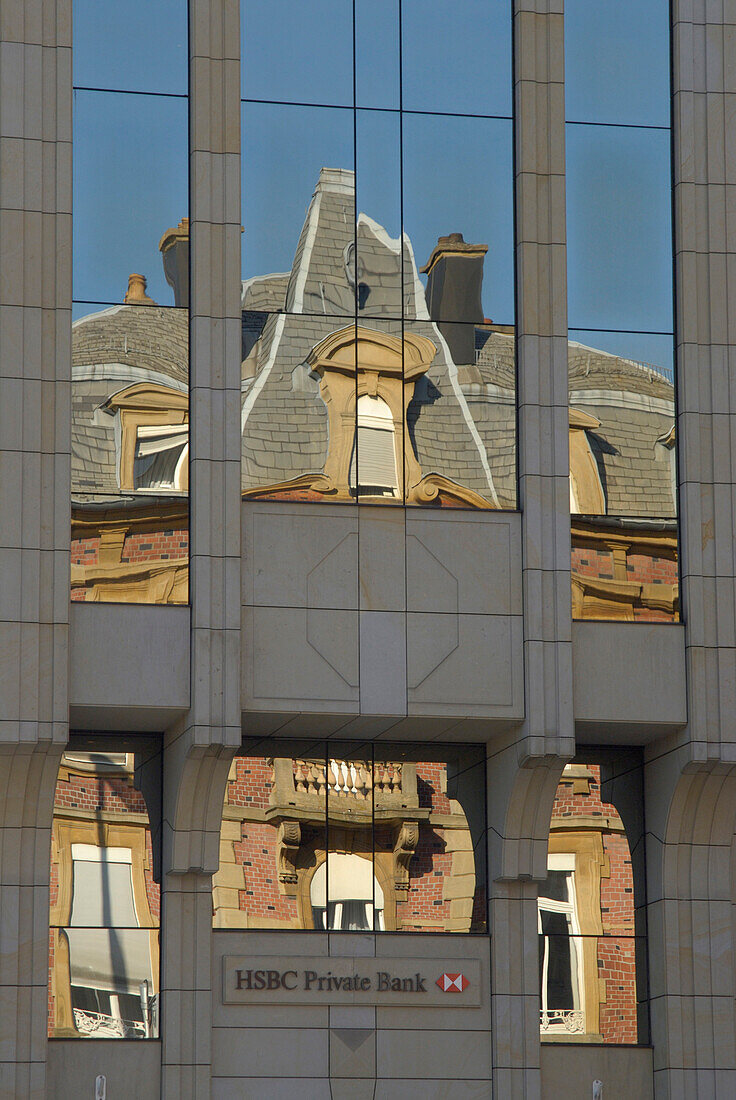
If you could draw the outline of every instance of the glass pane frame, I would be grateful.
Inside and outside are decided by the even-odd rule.
[[[230,887],[234,881],[234,863],[243,867],[244,893],[239,892],[241,916],[219,911],[233,904],[219,894],[218,874],[213,879],[215,917],[212,928],[307,932],[323,934],[487,934],[486,854],[485,754],[474,746],[406,746],[367,742],[246,740],[231,772],[223,822],[221,868]],[[469,880],[466,853],[475,853],[474,891],[464,899],[444,896],[444,880],[453,872],[454,852],[462,852],[462,881]],[[257,802],[266,811],[250,856],[245,851],[247,810]],[[263,777],[262,797],[242,787],[241,760]],[[269,912],[260,904],[259,876],[273,893],[278,884],[279,903],[270,898]],[[238,811],[230,795],[230,782],[241,782]],[[238,840],[235,820],[244,817]]]
[[[62,755],[56,789],[51,860],[49,940],[49,1039],[155,1039],[159,1037],[161,870],[162,745],[159,738],[143,735],[103,736],[70,734],[70,753]],[[80,898],[88,896],[92,909],[79,910]],[[85,867],[86,894],[80,895],[81,873]]]

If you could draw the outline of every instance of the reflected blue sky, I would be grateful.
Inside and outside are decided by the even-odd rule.
[[[158,244],[164,232],[188,215],[188,111],[186,99],[77,91],[74,96],[74,141],[73,298],[99,302],[121,302],[127,290],[129,273],[143,273],[148,281],[148,294],[161,304],[173,304],[173,294],[165,279]]]
[[[670,9],[669,0],[576,0],[565,0],[565,74],[566,116],[567,120],[666,126],[670,125],[669,27]]]
[[[73,0],[74,33],[73,78],[75,86],[187,95],[188,87],[188,0],[150,0],[122,3],[117,0]]]
[[[483,304],[486,315],[501,323],[513,321],[512,135],[510,122],[416,113],[433,111],[508,114],[511,109],[511,21],[508,0],[403,0],[400,36],[398,0],[315,0],[310,6],[287,0],[243,0],[241,26],[243,51],[242,92],[248,97],[345,104],[345,109],[246,104],[243,109],[243,275],[290,270],[305,213],[321,167],[355,168],[354,125],[358,143],[357,207],[398,236],[402,219],[420,266],[426,262],[439,235],[460,231],[468,242],[487,244]],[[102,302],[122,300],[131,271],[145,273],[153,298],[171,304],[157,245],[163,232],[187,214],[187,101],[165,96],[75,94],[74,204],[74,297]],[[567,139],[569,323],[572,327],[668,331],[672,325],[669,133],[569,125]],[[669,103],[668,4],[662,0],[568,0],[566,7],[567,117],[667,125]],[[107,0],[75,0],[74,83],[180,95],[187,91],[187,0],[119,5]],[[353,10],[355,14],[357,104],[396,109],[404,101],[402,161],[397,113],[353,111]],[[643,336],[634,357],[651,359],[652,343]]]
[[[672,255],[670,189],[670,149],[668,132],[593,126],[568,126],[566,134],[567,164],[568,314],[570,327],[657,331],[672,331]]]

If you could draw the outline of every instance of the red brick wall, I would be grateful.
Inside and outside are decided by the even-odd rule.
[[[443,881],[451,871],[452,854],[445,851],[444,831],[421,823],[418,846],[409,866],[409,890],[397,893],[397,927],[417,931],[438,931],[437,924],[449,918],[450,902],[443,900]],[[278,883],[276,829],[272,824],[245,821],[242,825],[242,840],[234,844],[236,861],[244,867],[245,889],[240,891],[240,908],[256,919],[260,917],[296,923],[297,915],[296,900],[280,893]],[[231,805],[264,809],[269,801],[273,770],[263,757],[236,757],[234,779],[228,781],[226,802]],[[417,763],[417,784],[420,807],[430,808],[434,813],[449,814],[453,810],[445,792],[446,766],[437,762]],[[377,827],[372,834],[376,852],[392,852],[395,838],[392,830]],[[312,832],[305,826],[302,830],[302,846],[313,840],[324,847],[325,829],[313,827]],[[482,922],[485,918],[485,900],[483,887],[478,887],[474,920]]]
[[[606,1043],[637,1043],[636,978],[634,943],[634,897],[630,849],[625,833],[603,830],[601,834],[604,855],[608,858],[610,876],[601,878],[600,897],[601,916],[604,935],[597,940],[598,977],[606,982],[606,1001],[600,1005],[600,1030]],[[602,801],[600,790],[600,766],[587,765],[593,775],[589,794],[573,794],[573,783],[563,782],[558,786],[551,819],[572,818],[582,815],[598,817],[617,814],[615,807]]]

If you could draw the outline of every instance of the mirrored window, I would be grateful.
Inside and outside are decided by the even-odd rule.
[[[334,8],[334,66],[322,68],[310,28],[273,29],[274,10],[242,0],[243,76],[242,490],[245,499],[484,508],[516,507],[512,144],[509,10],[501,5],[399,5],[392,0]],[[429,62],[426,49],[475,49],[480,38],[494,60],[469,79],[461,66]]]
[[[151,603],[186,603],[188,598],[188,385],[189,220],[188,215],[188,6],[185,0],[169,0],[153,6],[142,1],[124,6],[124,19],[119,5],[74,0],[75,63],[74,92],[72,407],[72,601]]]
[[[572,605],[574,618],[674,622],[679,618],[673,296],[672,203],[669,103],[668,7],[657,0],[616,5],[576,2],[566,9],[566,159],[568,275],[570,504],[572,528]]]
[[[49,998],[48,1032],[50,1037],[143,1039],[159,1037],[159,947],[160,903],[159,828],[149,815],[149,804],[157,814],[160,803],[160,761],[158,746],[146,738],[139,739],[136,751],[111,752],[102,740],[97,751],[86,751],[91,738],[83,738],[84,750],[70,750],[62,758],[55,792],[50,887]]]
[[[645,932],[643,912],[637,908],[643,876],[641,835],[630,807],[641,807],[641,766],[637,758],[613,758],[595,763],[574,762],[565,768],[556,793],[550,826],[547,879],[539,884],[538,907],[540,1003],[540,1031],[542,1039],[630,1044],[646,1040],[645,977]],[[625,820],[629,821],[635,835],[628,835]],[[616,807],[622,783],[621,811]]]
[[[215,928],[309,929],[319,931],[484,932],[486,920],[484,757],[482,751],[462,746],[413,749],[407,746],[273,741],[255,744],[233,760],[223,811],[220,869],[213,879],[213,923]]]

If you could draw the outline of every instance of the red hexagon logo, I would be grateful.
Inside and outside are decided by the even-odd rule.
[[[449,992],[458,993],[464,991],[470,983],[468,979],[461,973],[449,974],[451,973],[444,973],[437,979],[436,983],[443,992]]]

